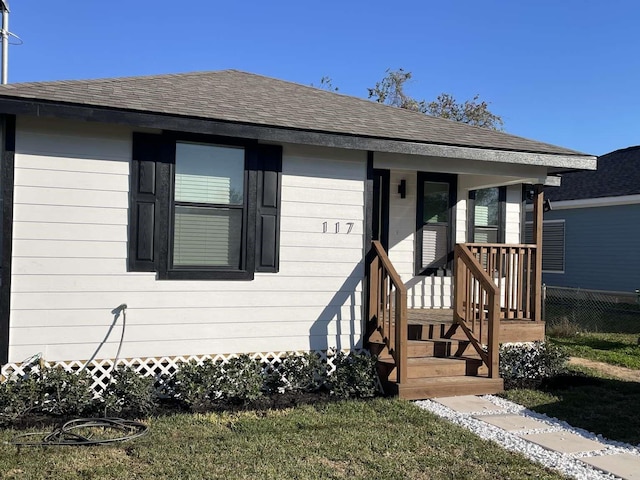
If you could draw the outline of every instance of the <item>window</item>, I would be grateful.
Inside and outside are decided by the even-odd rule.
[[[564,273],[565,267],[565,220],[548,220],[543,222],[542,268],[543,272],[556,273]],[[533,222],[530,221],[525,224],[525,243],[533,243]]]
[[[203,136],[183,138],[176,135],[135,134],[133,141],[133,158],[131,168],[131,199],[129,257],[129,271],[156,271],[159,279],[252,279],[254,271],[273,272],[278,271],[279,203],[281,160],[281,147],[250,142],[241,144],[231,142],[225,143]]]
[[[505,219],[506,187],[495,187],[470,191],[468,209],[469,214],[468,223],[468,233],[469,242],[474,243],[503,243],[505,236]]]
[[[456,179],[455,175],[418,173],[418,196],[416,232],[416,259],[415,263],[416,275],[433,274],[440,268],[448,268],[452,259],[453,245],[452,241],[453,207],[455,203]]]
[[[243,148],[201,144],[176,143],[176,151],[174,185],[174,210],[173,267],[194,266],[240,268],[244,198],[244,173],[245,153]]]

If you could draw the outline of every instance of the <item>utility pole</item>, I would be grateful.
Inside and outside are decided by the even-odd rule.
[[[8,57],[9,35],[9,8],[7,0],[0,0],[0,9],[2,12],[2,27],[1,31],[2,41],[2,55],[1,78],[1,84],[7,84],[8,80]]]

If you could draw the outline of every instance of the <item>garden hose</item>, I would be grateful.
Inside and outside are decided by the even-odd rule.
[[[42,432],[21,434],[14,437],[8,444],[12,444],[18,447],[55,446],[90,446],[103,445],[132,440],[148,434],[148,427],[140,422],[116,418],[79,418],[68,421],[60,427],[49,433]],[[117,315],[122,314],[123,320],[122,332],[114,362],[109,377],[117,366],[123,343],[126,326],[126,304],[122,304],[111,312]],[[97,428],[103,435],[94,437]],[[40,359],[40,355],[32,357],[29,361]],[[86,362],[81,371],[85,369],[90,362]]]
[[[148,427],[140,422],[115,418],[81,418],[69,421],[57,429],[49,433],[29,433],[16,436],[9,443],[18,447],[57,446],[89,446],[104,445],[132,440],[148,434]],[[114,436],[102,437],[94,437],[90,434],[84,435],[78,432],[82,429],[102,429],[103,433],[109,431],[113,432]]]

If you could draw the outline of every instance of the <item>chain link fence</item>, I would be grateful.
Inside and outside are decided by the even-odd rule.
[[[609,292],[550,286],[543,286],[543,317],[546,322],[547,332],[549,328],[564,329],[574,329],[578,331],[616,333],[640,333],[640,292]]]

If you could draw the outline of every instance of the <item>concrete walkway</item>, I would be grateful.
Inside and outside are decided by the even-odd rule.
[[[443,412],[445,417],[447,412],[440,407],[445,406],[452,414],[449,418],[464,426],[477,426],[471,429],[478,433],[485,429],[494,433],[491,439],[496,439],[496,428],[499,438],[505,439],[507,449],[511,445],[526,444],[523,453],[527,454],[526,443],[534,444],[548,451],[553,459],[552,463],[541,461],[540,455],[530,455],[533,459],[553,468],[564,460],[574,465],[573,469],[575,478],[583,478],[582,469],[588,466],[625,480],[640,480],[640,452],[637,447],[617,442],[612,442],[579,429],[574,429],[565,423],[525,409],[503,399],[491,396],[480,397],[472,396],[437,398],[432,400],[438,407],[429,408],[428,401],[418,402],[419,405],[438,414]],[[571,469],[561,469],[562,472],[571,474]]]

